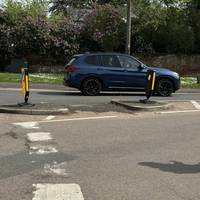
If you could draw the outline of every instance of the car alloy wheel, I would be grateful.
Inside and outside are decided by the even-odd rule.
[[[159,80],[157,88],[157,91],[158,95],[165,97],[171,96],[171,95],[173,92],[173,84],[171,80],[167,79],[163,79]]]
[[[89,78],[87,79],[83,82],[81,90],[84,95],[90,96],[94,96],[99,94],[102,88],[101,82],[98,79],[94,78]]]

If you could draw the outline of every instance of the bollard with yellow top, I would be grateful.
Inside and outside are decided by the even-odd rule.
[[[29,74],[28,63],[26,62],[24,66],[21,70],[22,74],[22,93],[24,98],[25,104],[28,103],[29,95]]]
[[[147,70],[146,83],[145,89],[146,99],[142,100],[139,101],[142,103],[148,103],[151,96],[154,94],[156,81],[156,72],[153,70],[149,70],[151,69]]]
[[[17,104],[20,106],[34,106],[34,104],[32,104],[28,103],[30,91],[29,90],[29,67],[28,62],[25,62],[23,67],[21,68],[22,78],[22,94],[24,98],[24,103]]]

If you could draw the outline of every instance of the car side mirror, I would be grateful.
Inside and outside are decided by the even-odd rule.
[[[138,70],[141,71],[146,68],[144,66],[143,63],[142,65],[141,63],[138,67]]]

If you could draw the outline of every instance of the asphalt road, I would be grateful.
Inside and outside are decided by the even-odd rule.
[[[129,100],[137,100],[145,98],[144,92],[104,92],[97,96],[92,97],[84,96],[78,91],[74,89],[62,86],[44,85],[33,85],[31,88],[30,97],[29,101],[32,103],[48,102],[67,106],[74,110],[87,111],[92,111],[96,110],[98,112],[105,111],[109,111],[107,110],[113,111],[113,107],[107,105],[112,99]],[[12,84],[4,84],[0,83],[0,105],[11,104],[16,104],[23,101],[20,85]],[[178,92],[174,94],[170,97],[165,98],[161,97],[152,97],[152,100],[167,101],[172,101],[181,100],[179,101],[188,100],[200,100],[200,90],[192,89],[183,89]]]
[[[200,169],[199,150],[200,142],[199,133],[200,125],[199,121],[200,112],[174,113],[133,113],[122,110],[117,110],[107,104],[113,98],[135,99],[143,97],[131,94],[117,95],[106,94],[96,97],[85,97],[73,92],[65,91],[46,91],[50,89],[45,87],[45,91],[32,91],[31,101],[45,101],[69,104],[76,109],[84,110],[86,112],[79,112],[66,116],[35,116],[0,114],[0,200],[83,200],[138,200],[200,200]],[[1,87],[0,92],[0,104],[11,104],[22,100],[20,92]],[[181,101],[185,99],[199,101],[200,95],[198,89],[189,91],[181,91],[170,98],[163,98],[167,100],[177,100]],[[49,88],[55,90],[60,88]]]
[[[26,129],[20,126],[12,125],[16,122],[33,121],[39,121],[44,120],[42,116],[20,116],[1,114],[0,119],[0,199],[5,200],[28,200],[34,198],[34,184],[42,184],[46,183],[57,184],[63,183],[68,184],[74,183],[80,186],[85,200],[147,200],[151,199],[156,200],[165,200],[200,199],[200,181],[199,146],[200,142],[199,135],[199,121],[200,113],[174,114],[139,114],[135,115],[118,113],[119,114],[107,113],[106,116],[111,116],[104,119],[105,115],[86,114],[65,117],[61,116],[47,122],[40,122],[37,129]],[[44,145],[50,145],[55,147],[58,151],[57,153],[41,154],[42,155],[29,154],[31,144],[38,145],[27,141],[27,134],[31,132],[51,133],[52,140],[46,141]],[[98,116],[103,118],[94,118]],[[70,121],[66,119],[75,119]],[[47,198],[38,198],[44,200]],[[76,200],[79,198],[71,198]]]

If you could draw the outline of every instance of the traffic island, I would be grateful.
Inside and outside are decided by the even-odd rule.
[[[129,110],[136,111],[154,111],[167,110],[173,108],[173,104],[171,103],[162,102],[154,101],[148,101],[147,103],[143,103],[139,101],[128,101],[124,100],[126,101],[120,100],[112,100],[111,103],[116,105],[119,106],[123,107]]]
[[[0,108],[0,113],[6,113],[19,114],[36,115],[56,115],[69,114],[70,112],[69,108],[64,105],[59,105],[48,103],[38,103],[34,104],[21,104],[5,105],[1,105]]]

